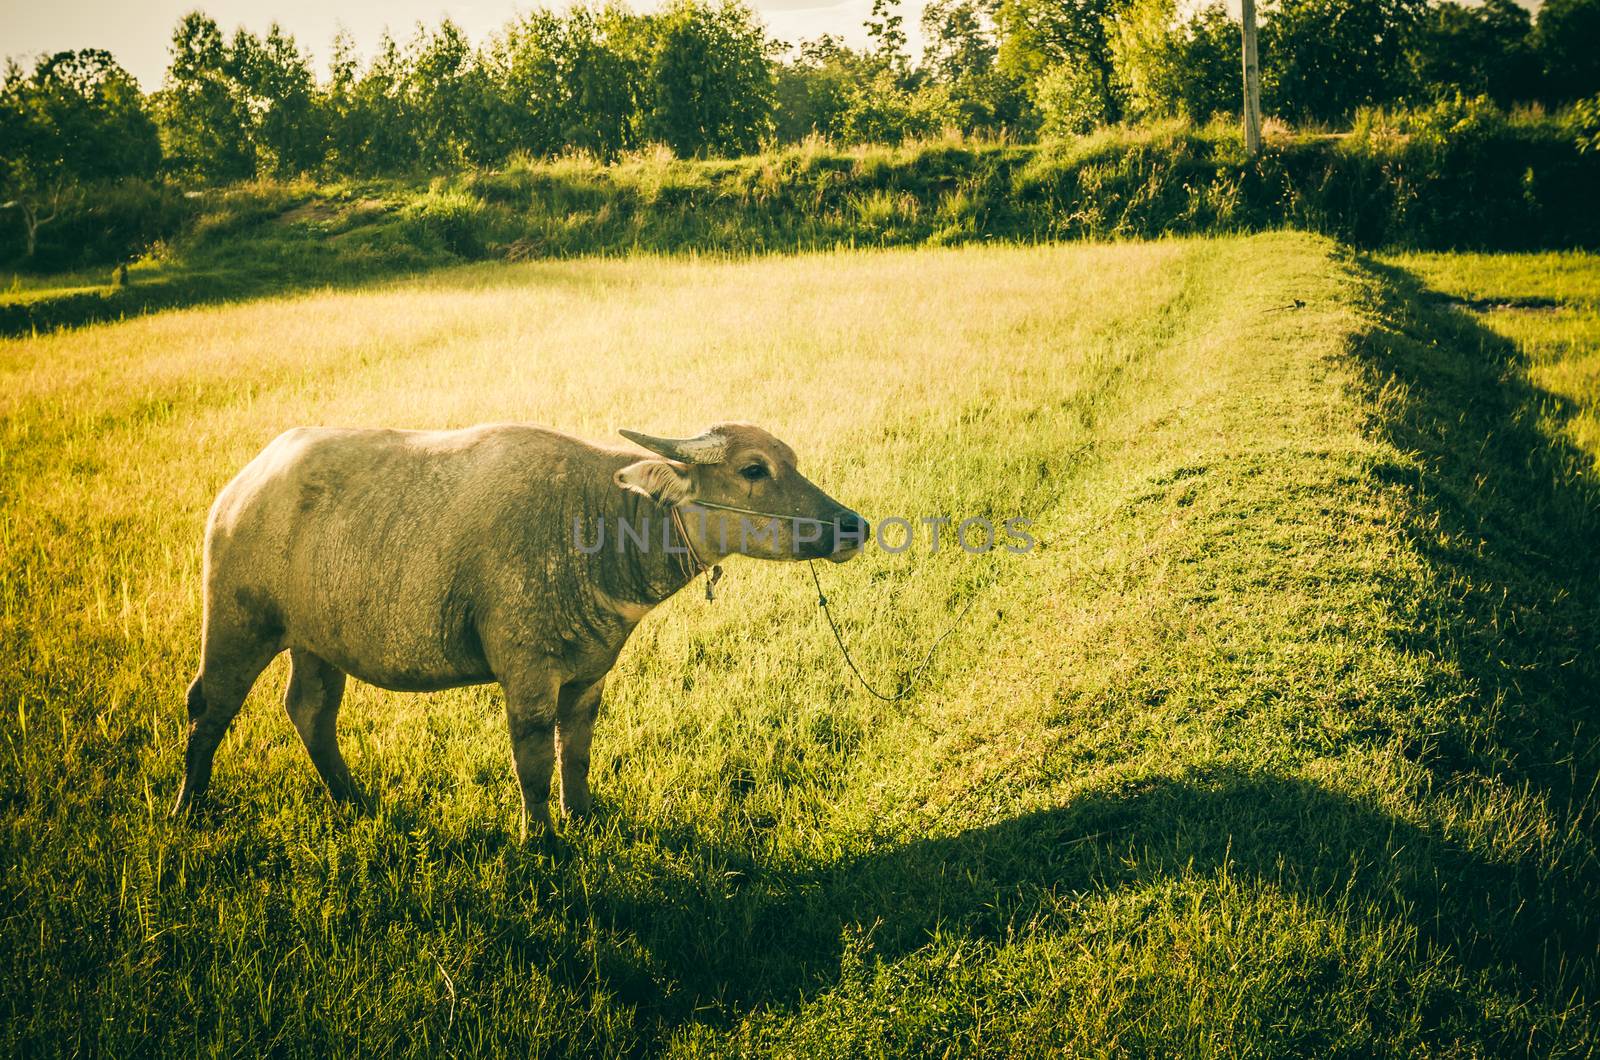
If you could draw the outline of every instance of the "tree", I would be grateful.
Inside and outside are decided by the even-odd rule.
[[[590,151],[608,160],[636,143],[642,68],[650,49],[648,20],[619,8],[600,10],[577,6],[560,15],[547,10],[530,13],[513,22],[491,46],[486,63],[501,98],[510,149],[550,156],[570,147]]]
[[[1109,22],[1125,5],[1126,0],[1000,0],[996,15],[1001,37],[999,60],[1001,68],[1031,85],[1045,72],[1067,64],[1073,71],[1054,74],[1048,93],[1052,99],[1062,98],[1062,90],[1070,87],[1076,113],[1099,113],[1098,123],[1120,120],[1122,107],[1116,93],[1114,64],[1109,37]]]
[[[1471,8],[1455,2],[1436,3],[1423,14],[1414,39],[1411,66],[1421,92],[1439,98],[1461,94],[1469,96],[1488,95],[1502,106],[1533,98],[1537,93],[1537,65],[1532,46],[1532,19],[1528,11],[1514,0],[1488,0]]]
[[[326,155],[323,121],[316,94],[316,84],[309,57],[299,50],[294,40],[273,23],[264,41],[240,29],[236,34],[225,64],[246,116],[246,132],[250,140],[257,174],[287,177],[318,167]]]
[[[669,144],[678,155],[726,154],[754,151],[770,131],[773,102],[772,44],[750,10],[734,0],[714,5],[696,0],[678,0],[651,20],[652,42],[646,76],[648,135]]]
[[[617,6],[598,11],[578,7],[569,12],[565,25],[563,75],[567,88],[563,122],[563,142],[568,146],[591,151],[608,160],[638,144],[643,117],[641,113],[647,89],[644,81],[650,57],[649,20]]]
[[[215,22],[196,12],[181,19],[172,41],[172,58],[159,99],[158,113],[173,171],[215,183],[261,175],[287,177],[320,167],[328,153],[325,106],[347,106],[348,99],[324,100],[319,93],[309,56],[275,23],[263,39],[241,28],[226,42]],[[346,52],[336,57],[334,92],[348,92],[354,65],[345,40]]]
[[[1296,121],[1345,121],[1362,105],[1391,103],[1405,96],[1410,86],[1405,57],[1426,0],[1277,0],[1267,8],[1261,32],[1263,94],[1268,111]]]
[[[1134,0],[1113,21],[1111,43],[1117,82],[1129,116],[1140,118],[1183,117],[1202,122],[1219,113],[1237,113],[1239,101],[1239,28],[1219,2],[1210,4],[1184,18],[1176,0]]]
[[[795,59],[776,67],[774,117],[777,138],[790,142],[815,134],[837,139],[843,132],[843,117],[850,105],[852,86],[865,77],[868,60],[835,37],[825,35],[802,43]]]
[[[924,92],[939,92],[960,128],[965,132],[991,131],[1022,126],[1029,121],[1029,104],[1021,81],[998,67],[999,40],[991,5],[985,0],[931,0],[922,15],[924,54],[921,70]]]
[[[410,48],[405,94],[411,114],[411,126],[422,165],[435,168],[479,164],[498,160],[505,152],[495,124],[495,96],[489,76],[462,28],[447,18],[431,34],[420,26]]]
[[[872,43],[871,55],[881,67],[888,70],[898,79],[903,81],[908,77],[910,64],[903,18],[899,11],[900,0],[873,0],[870,17],[864,22],[867,34]]]
[[[332,41],[328,80],[323,96],[323,108],[328,127],[327,148],[331,168],[338,172],[353,174],[363,170],[362,146],[365,139],[365,117],[357,101],[360,70],[354,39],[341,27]]]
[[[353,127],[339,133],[341,149],[352,162],[347,172],[371,174],[396,172],[418,165],[420,149],[412,103],[407,91],[411,80],[408,56],[388,32],[381,36],[379,46],[363,75],[352,86],[349,99],[339,102]]]
[[[53,220],[83,184],[131,177],[146,179],[155,175],[161,159],[158,136],[136,82],[105,51],[92,49],[40,57],[31,75],[24,75],[16,63],[9,64],[0,87],[0,179],[5,206],[17,212],[23,224],[27,258],[35,256],[39,228]]]
[[[976,0],[930,0],[923,12],[921,23],[924,41],[923,69],[939,80],[954,83],[987,74],[995,67],[998,49],[993,21]]]
[[[536,10],[513,21],[490,47],[493,78],[500,92],[509,127],[510,147],[539,156],[553,155],[566,144],[563,114],[569,108],[567,34],[563,17],[547,10]]]
[[[1535,48],[1545,76],[1545,93],[1547,101],[1557,105],[1600,93],[1600,0],[1547,0],[1539,10],[1535,34]]]
[[[231,52],[216,22],[194,11],[181,19],[170,43],[172,58],[157,100],[157,115],[169,168],[179,174],[214,182],[250,178],[255,172],[254,146],[249,136],[250,116],[233,80]]]

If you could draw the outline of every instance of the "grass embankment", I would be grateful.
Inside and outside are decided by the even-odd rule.
[[[470,267],[403,284],[182,312],[0,345],[3,650],[0,776],[0,999],[4,1052],[438,1051],[1037,1055],[1064,1052],[1584,1055],[1595,1049],[1600,876],[1595,852],[1597,541],[1593,451],[1577,454],[1510,343],[1423,290],[1416,263],[1363,263],[1310,236],[1145,245],[837,254],[733,263],[643,260]],[[735,561],[715,606],[689,591],[648,618],[612,677],[594,751],[599,820],[564,832],[557,851],[521,846],[502,706],[490,688],[408,697],[352,685],[341,721],[348,758],[381,803],[371,818],[332,809],[281,709],[282,662],[269,671],[219,754],[214,809],[199,826],[164,818],[179,776],[184,685],[196,660],[200,524],[214,491],[269,438],[292,423],[447,425],[526,418],[605,438],[620,424],[681,433],[730,415],[762,422],[793,443],[816,481],[870,515],[1032,516],[1042,548],[1027,556],[877,552],[823,575],[864,666],[890,684],[967,600],[979,601],[913,700],[887,707],[854,690],[821,623],[803,568]],[[1573,259],[1592,290],[1594,259]]]
[[[425,180],[245,185],[186,197],[173,187],[129,187],[90,196],[76,211],[42,229],[38,265],[58,270],[100,260],[102,267],[18,281],[0,300],[0,333],[16,334],[171,307],[324,285],[341,286],[467,261],[658,253],[743,255],[823,249],[1232,233],[1291,227],[1332,235],[1355,245],[1506,249],[1600,245],[1600,215],[1591,207],[1600,181],[1600,154],[1580,154],[1573,133],[1557,121],[1519,121],[1447,108],[1404,132],[1378,115],[1347,136],[1278,135],[1251,161],[1231,128],[1164,124],[1035,145],[937,141],[901,147],[838,148],[812,143],[732,160],[685,161],[658,152],[607,165],[575,157]],[[157,249],[132,265],[127,287],[108,286],[111,260],[154,243]],[[21,250],[6,245],[0,228],[0,260],[15,260]]]

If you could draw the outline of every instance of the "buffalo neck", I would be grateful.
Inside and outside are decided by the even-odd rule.
[[[659,604],[688,584],[699,571],[672,519],[670,509],[632,492],[613,488],[607,502],[594,508],[602,515],[593,526],[584,527],[587,542],[593,542],[600,533],[598,550],[585,557],[591,562],[597,586],[614,599],[651,606]]]

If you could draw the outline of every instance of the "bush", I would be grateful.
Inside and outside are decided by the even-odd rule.
[[[1040,132],[1046,139],[1086,134],[1104,125],[1109,119],[1104,96],[1092,71],[1086,65],[1063,63],[1043,74],[1034,84],[1034,101],[1041,119]]]
[[[1543,96],[1548,103],[1560,103],[1588,97],[1600,90],[1600,0],[1545,0],[1539,11],[1535,35],[1536,48],[1544,73]]]
[[[1465,97],[1458,94],[1401,114],[1401,124],[1404,129],[1437,149],[1458,149],[1478,146],[1504,136],[1508,128],[1507,116],[1486,96]]]
[[[1594,189],[1600,186],[1600,156],[1583,155],[1563,124],[1545,119],[1512,119],[1485,97],[1456,97],[1413,110],[1364,112],[1328,167],[1332,182],[1319,208],[1327,213],[1335,233],[1359,243],[1402,242],[1445,249],[1528,249],[1553,246],[1593,246],[1600,242],[1600,217],[1593,208]]]
[[[96,183],[78,189],[55,219],[38,228],[38,244],[33,260],[25,261],[25,240],[21,223],[6,213],[0,213],[0,261],[11,267],[40,272],[61,271],[96,265],[109,265],[139,257],[158,241],[171,240],[190,226],[198,212],[198,203],[171,186],[142,180]]]
[[[846,142],[862,144],[896,144],[912,139],[931,136],[960,123],[960,114],[944,86],[930,85],[914,90],[905,89],[892,71],[886,69],[864,84],[849,88],[846,104],[839,121],[841,135]]]
[[[406,207],[402,215],[407,233],[414,242],[424,247],[437,247],[457,256],[470,259],[483,258],[491,237],[490,215],[492,208],[479,198],[465,191],[433,191]]]

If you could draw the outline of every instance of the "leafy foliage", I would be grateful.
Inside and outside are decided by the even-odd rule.
[[[997,17],[1004,37],[1000,54],[1003,67],[1030,82],[1052,68],[1072,66],[1075,73],[1061,76],[1075,86],[1071,94],[1083,99],[1079,111],[1103,116],[1104,122],[1121,119],[1121,103],[1116,91],[1116,80],[1111,45],[1110,21],[1126,4],[1127,0],[1000,0]]]
[[[1064,137],[1082,135],[1108,123],[1111,118],[1103,85],[1094,70],[1082,64],[1063,63],[1053,67],[1033,82],[1034,102],[1041,119],[1041,133],[1046,137]]]
[[[1538,56],[1543,68],[1545,98],[1552,103],[1571,101],[1600,92],[1600,29],[1600,0],[1546,0],[1540,9],[1535,36]]]
[[[1569,114],[1569,123],[1580,151],[1600,153],[1600,94],[1574,103]]]
[[[54,221],[71,201],[91,192],[86,186],[126,179],[141,180],[153,177],[161,158],[155,125],[145,111],[137,85],[106,51],[61,52],[40,60],[29,76],[10,63],[0,86],[0,199],[21,218],[26,258],[34,258],[40,227]]]
[[[846,115],[855,104],[860,83],[869,77],[870,61],[837,39],[825,35],[815,40],[803,43],[793,61],[782,65],[777,72],[775,90],[775,118],[777,135],[783,140],[793,142],[814,135],[841,139],[847,122]]]
[[[0,120],[4,121],[5,160],[57,169],[79,183],[130,177],[148,180],[155,175],[161,159],[156,127],[145,110],[138,86],[108,52],[93,49],[60,53],[42,59],[26,77],[15,65],[10,66],[0,87]]]
[[[511,152],[547,157],[568,148],[589,152],[610,159],[636,142],[632,116],[643,89],[641,61],[623,49],[629,34],[627,18],[619,12],[578,7],[564,17],[537,10],[514,21],[491,46],[494,79],[503,109],[501,117]]]
[[[1130,117],[1141,119],[1180,117],[1202,122],[1218,114],[1239,113],[1240,71],[1239,28],[1231,22],[1222,3],[1211,3],[1186,18],[1180,16],[1177,0],[1133,0],[1115,23],[1111,41],[1118,86]]]
[[[1428,7],[1417,29],[1418,38],[1412,50],[1412,75],[1424,91],[1440,94],[1487,95],[1503,106],[1535,98],[1538,92],[1537,59],[1534,48],[1532,19],[1527,9],[1512,0],[1488,0],[1472,8],[1455,3],[1439,3]]]
[[[1336,122],[1349,118],[1359,106],[1390,102],[1403,97],[1409,86],[1405,78],[1405,46],[1423,11],[1425,0],[1274,0],[1261,30],[1263,109],[1295,122],[1308,121]]]
[[[680,155],[725,155],[752,152],[768,132],[773,99],[773,81],[769,59],[770,47],[760,27],[751,21],[748,10],[732,0],[713,6],[691,0],[676,0],[651,22],[644,85],[651,106],[643,119],[646,138],[664,142]]]

